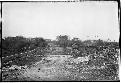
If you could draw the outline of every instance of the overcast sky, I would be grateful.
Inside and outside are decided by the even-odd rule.
[[[100,1],[102,2],[91,2],[87,1],[85,2],[75,2],[68,3],[60,2],[56,3],[40,2],[29,2],[21,3],[11,2],[3,3],[2,10],[4,11],[2,12],[3,18],[2,37],[9,36],[14,36],[21,35],[27,37],[42,37],[48,39],[55,39],[57,35],[68,35],[72,38],[73,37],[77,37],[83,40],[88,39],[97,39],[100,38],[104,40],[109,39],[117,41],[119,40],[119,34],[118,15],[118,6],[117,2],[109,2],[111,1],[106,2]],[[98,35],[98,38],[96,38],[94,37]]]

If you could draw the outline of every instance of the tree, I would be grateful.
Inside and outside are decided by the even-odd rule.
[[[21,49],[27,45],[27,41],[26,38],[25,38],[22,36],[17,36],[15,37],[7,37],[4,39],[2,39],[2,44],[3,42],[2,47],[2,48],[11,52],[22,52],[23,50]]]
[[[83,46],[82,41],[78,38],[74,38],[71,40],[72,44],[72,49],[73,47],[72,51],[72,55],[76,58],[80,56],[83,56],[82,52],[83,54]]]
[[[38,37],[40,38],[35,38],[35,42],[36,46],[41,47],[46,47],[47,46],[47,42],[42,38]]]
[[[72,41],[72,48],[77,49],[79,49],[82,45],[82,41],[78,38],[73,38]]]
[[[104,41],[100,39],[96,41],[96,46],[104,46]]]
[[[56,37],[58,45],[61,47],[67,48],[65,47],[69,46],[69,42],[70,40],[69,36],[65,35],[62,36],[62,35],[58,36],[57,35],[57,39]]]

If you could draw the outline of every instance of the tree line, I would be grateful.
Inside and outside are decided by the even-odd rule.
[[[45,40],[44,39],[39,37],[38,39],[38,37],[34,38],[26,38],[22,36],[18,36],[14,37],[7,37],[3,39],[2,37],[2,54],[3,54],[5,55],[9,53],[12,54],[16,53],[25,52],[25,51],[34,49],[38,47],[42,47],[42,48],[46,47],[47,44]]]
[[[2,55],[18,53],[28,51],[26,50],[31,50],[37,48],[37,47],[46,48],[46,47],[48,44],[49,43],[53,43],[65,49],[67,48],[65,47],[72,47],[74,49],[81,50],[83,48],[88,47],[85,49],[90,48],[94,48],[99,49],[100,46],[105,46],[106,48],[106,46],[115,48],[119,48],[119,43],[117,42],[108,42],[98,39],[100,40],[87,40],[83,41],[78,38],[74,38],[70,39],[70,37],[66,35],[60,35],[56,37],[56,40],[45,41],[47,40],[41,37],[31,38],[26,38],[22,36],[10,37],[6,37],[3,39],[2,37]]]

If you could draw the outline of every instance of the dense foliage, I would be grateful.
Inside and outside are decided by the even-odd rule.
[[[39,60],[37,57],[37,59],[33,56],[36,54],[40,55],[41,53],[41,55],[45,53],[41,52],[40,53],[36,51],[32,51],[32,52],[30,51],[39,48],[44,49],[47,45],[46,41],[42,38],[25,38],[21,36],[17,36],[15,37],[7,37],[4,39],[2,39],[2,66],[15,65],[13,64],[18,65],[22,65],[29,64],[29,62],[31,62]],[[5,64],[9,61],[13,61],[11,63]]]
[[[8,54],[13,53],[11,54],[16,53],[25,52],[25,51],[34,49],[38,47],[45,47],[47,44],[43,38],[30,38],[32,39],[25,38],[21,36],[18,36],[14,37],[7,37],[4,39],[2,39],[2,47],[3,51],[2,52],[4,57],[5,55],[6,54],[10,53]],[[5,52],[9,52],[7,53]]]

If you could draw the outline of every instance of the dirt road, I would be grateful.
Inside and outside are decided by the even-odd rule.
[[[27,80],[40,81],[66,81],[71,80],[67,78],[71,76],[71,72],[67,71],[66,68],[66,61],[72,56],[68,55],[48,55],[48,56],[39,62],[38,62],[31,67],[25,70],[27,71],[23,73],[25,74],[23,74],[26,79],[27,77]]]
[[[18,78],[13,78],[12,75],[5,80],[7,81],[11,80],[18,81],[98,81],[103,80],[101,81],[107,80],[116,79],[110,74],[108,77],[104,76],[106,72],[107,75],[108,71],[107,71],[104,66],[100,67],[86,65],[84,61],[87,61],[88,60],[87,57],[82,57],[74,58],[69,55],[48,55],[44,57],[43,57],[41,61],[37,62],[26,69],[22,71],[21,69],[21,71],[17,71],[17,74],[20,73],[17,77]],[[12,79],[9,78],[12,77]]]

